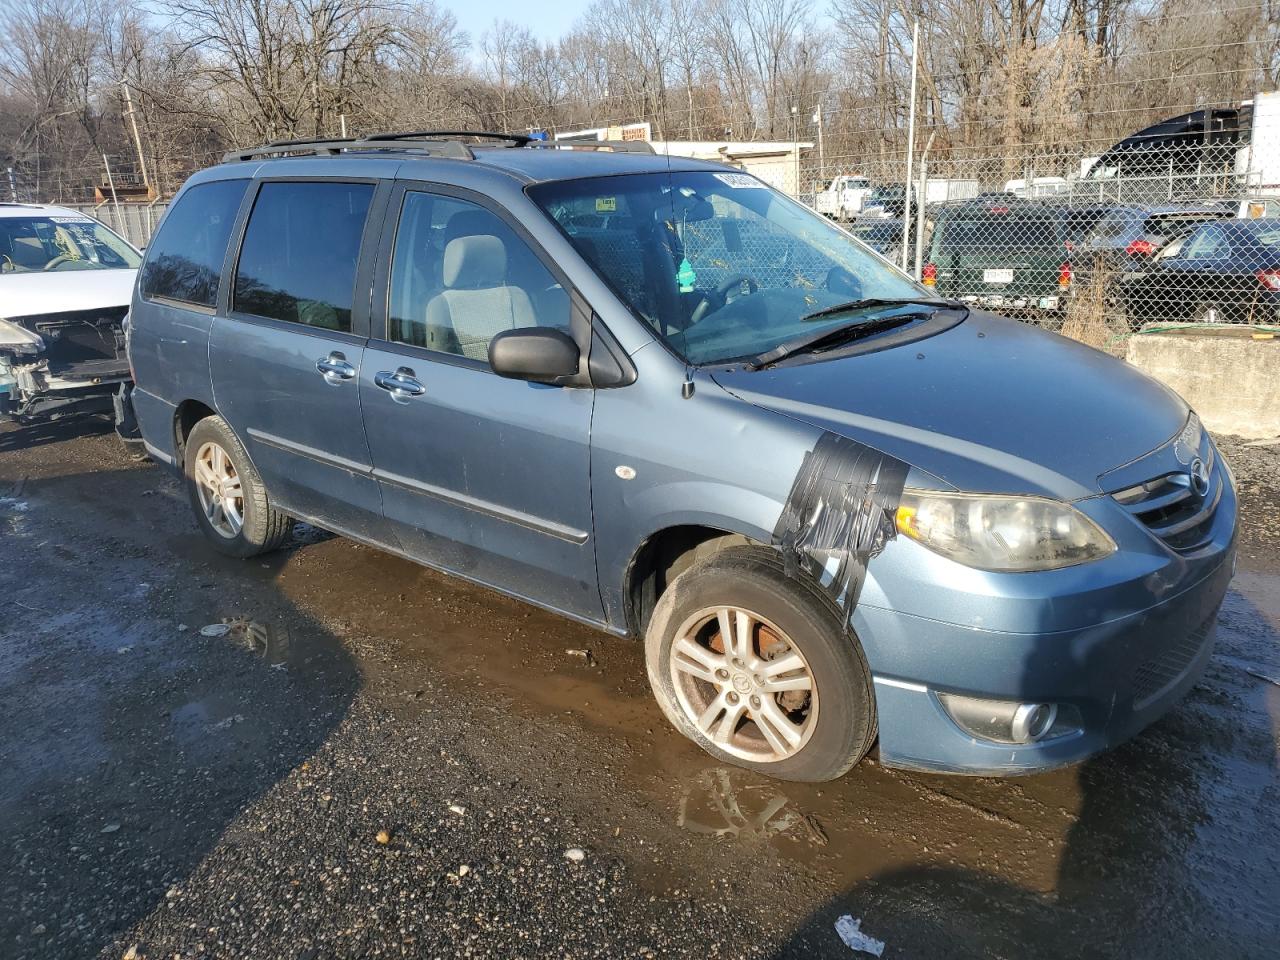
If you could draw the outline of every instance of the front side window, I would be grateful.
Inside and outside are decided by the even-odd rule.
[[[487,360],[489,341],[502,330],[532,326],[569,327],[570,308],[567,293],[521,237],[492,211],[466,200],[420,192],[406,193],[395,240],[389,300],[389,340],[478,360]]]
[[[137,268],[142,258],[130,245],[99,222],[87,216],[69,213],[26,217],[0,217],[0,273],[61,272]]]
[[[370,183],[318,182],[265,182],[260,189],[249,218],[235,276],[233,309],[239,312],[342,332],[350,332],[355,278],[364,226],[375,187]]]
[[[1269,224],[1267,228],[1255,231],[1253,235],[1253,241],[1259,246],[1265,248],[1269,252],[1273,252],[1280,249],[1280,225],[1274,224]]]
[[[1192,237],[1185,247],[1184,258],[1189,260],[1198,259],[1212,259],[1226,256],[1229,250],[1228,242],[1221,228],[1217,226],[1205,227]]]
[[[208,307],[214,307],[227,244],[234,221],[249,181],[241,179],[210,182],[188,188],[167,213],[149,247],[141,278],[143,296],[162,298]]]
[[[850,322],[847,316],[808,317],[818,311],[862,298],[919,298],[931,295],[829,222],[745,173],[700,171],[616,176],[547,183],[528,188],[532,197],[622,300],[676,351],[693,363],[711,363],[757,355],[791,338]]]

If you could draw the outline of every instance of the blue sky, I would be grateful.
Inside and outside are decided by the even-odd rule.
[[[481,34],[489,28],[495,19],[504,19],[529,26],[542,40],[555,40],[571,28],[575,20],[587,7],[589,0],[554,0],[550,3],[531,3],[527,0],[442,0],[441,6],[451,11],[457,19],[460,27],[470,35],[473,44],[478,43]]]

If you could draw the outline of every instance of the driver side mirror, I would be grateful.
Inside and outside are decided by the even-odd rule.
[[[488,346],[489,363],[494,372],[506,378],[553,384],[578,375],[581,353],[575,341],[562,330],[545,327],[526,327],[502,331],[493,337]]]

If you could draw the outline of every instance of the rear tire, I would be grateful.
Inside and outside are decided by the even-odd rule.
[[[215,549],[230,556],[247,558],[278,549],[288,538],[293,526],[293,519],[274,508],[260,476],[238,438],[221,417],[213,416],[198,421],[192,429],[185,444],[184,469],[190,501],[200,528]]]
[[[877,727],[871,676],[858,640],[844,626],[833,604],[810,586],[786,576],[780,555],[763,547],[731,547],[678,575],[659,599],[646,633],[646,660],[651,688],[666,717],[679,731],[717,759],[786,780],[817,781],[836,779],[854,766],[873,745]]]

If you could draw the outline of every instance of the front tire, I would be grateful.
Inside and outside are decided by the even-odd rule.
[[[832,603],[809,586],[786,576],[780,555],[761,546],[725,549],[677,576],[660,598],[646,633],[646,659],[651,687],[664,714],[679,731],[719,760],[787,780],[824,781],[842,776],[868,752],[876,736],[876,718],[870,672],[856,637],[844,627]]]
[[[223,418],[212,416],[198,422],[191,431],[185,444],[184,467],[190,501],[200,527],[214,548],[227,555],[246,558],[277,549],[287,540],[293,525],[292,519],[274,508],[260,476],[237,437]]]

